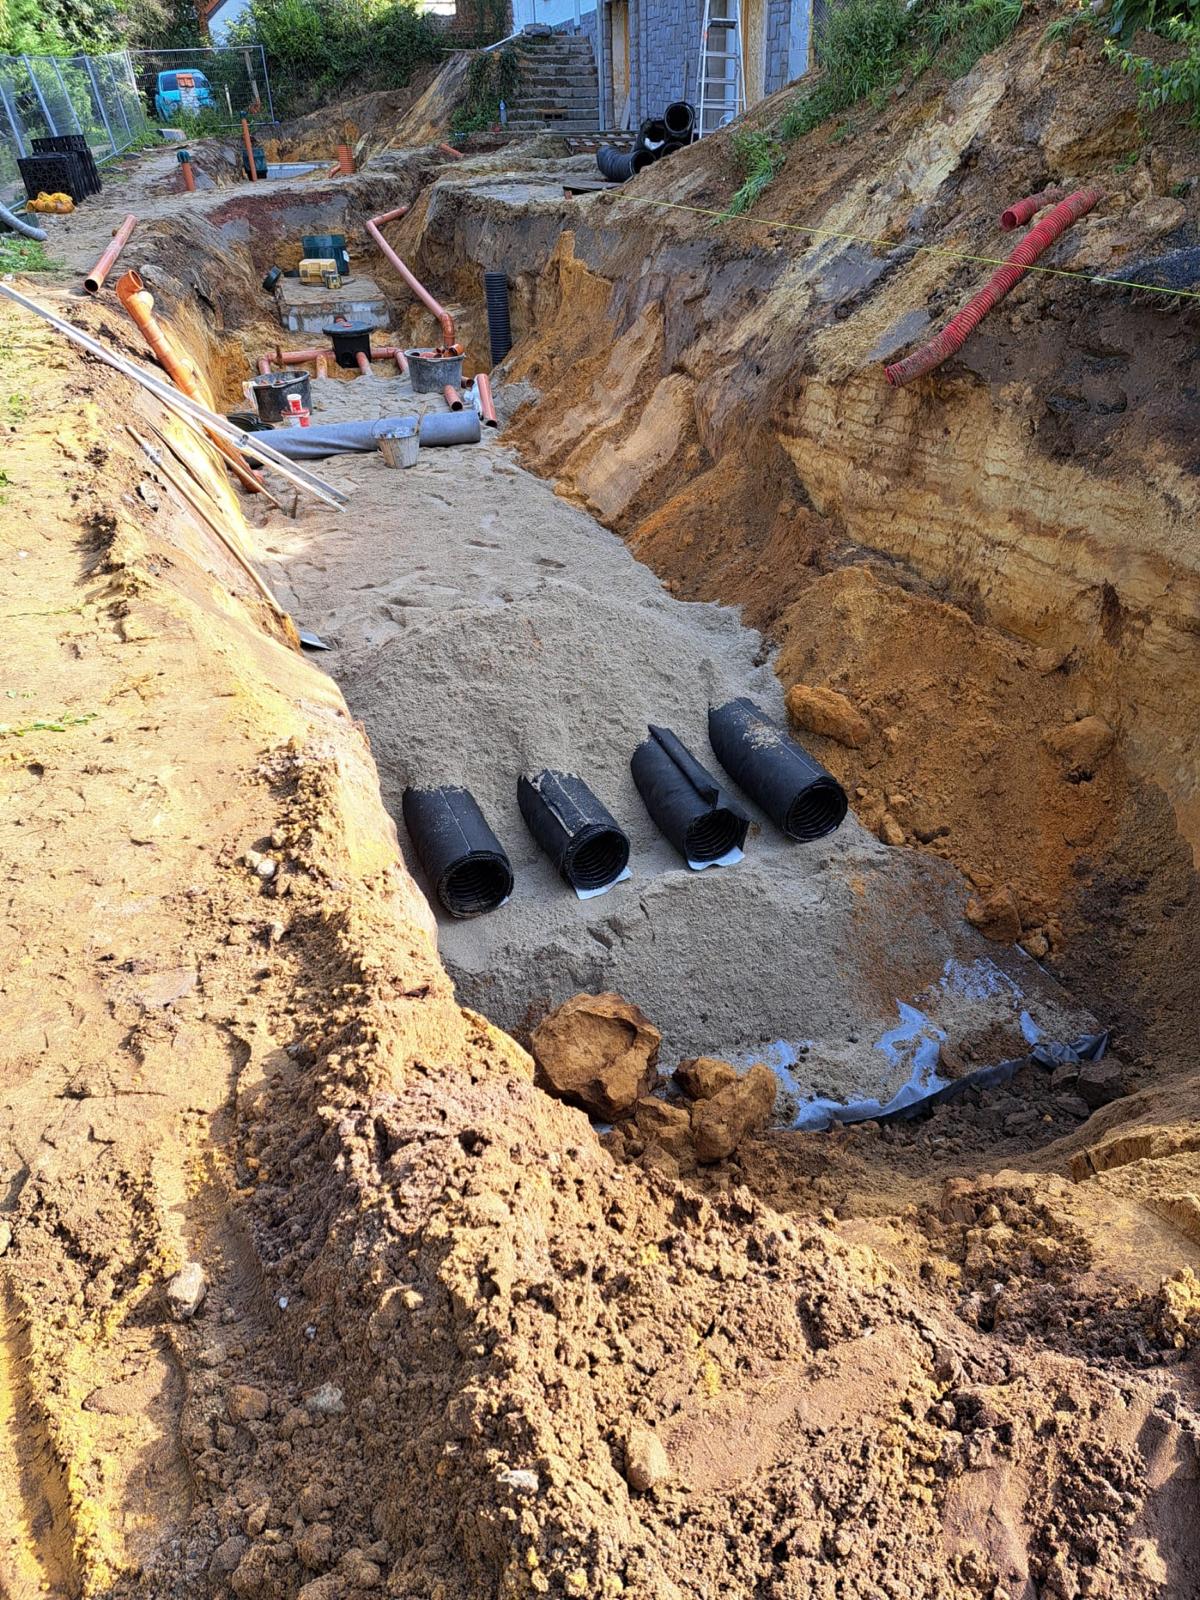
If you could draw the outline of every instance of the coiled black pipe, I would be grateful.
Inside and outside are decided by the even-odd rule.
[[[662,119],[670,139],[676,143],[681,144],[689,142],[693,135],[695,119],[695,110],[691,103],[681,100],[669,104],[665,109]]]
[[[631,844],[607,809],[578,776],[545,769],[531,776],[521,775],[518,784],[518,800],[521,813],[535,839],[574,890],[588,892],[610,887],[622,874],[628,865]]]
[[[514,879],[509,860],[470,792],[462,787],[451,786],[431,789],[406,788],[401,801],[405,825],[423,866],[443,906],[455,918],[467,918],[493,911],[511,895]]]
[[[650,724],[650,737],[637,747],[630,762],[633,779],[653,820],[670,843],[692,864],[702,865],[716,861],[743,844],[750,821],[673,732]]]
[[[848,802],[843,787],[782,728],[746,697],[709,709],[709,740],[723,767],[743,791],[750,796],[785,834],[798,841],[814,841],[836,830],[847,814]]]
[[[508,287],[506,273],[493,271],[484,273],[484,286],[492,368],[496,366],[507,356],[513,345],[510,323]]]
[[[669,143],[671,136],[665,121],[661,118],[646,118],[640,124],[634,148],[646,151],[655,160],[662,154]]]
[[[625,152],[610,146],[602,146],[597,152],[596,158],[598,167],[602,175],[610,181],[624,181],[649,165],[653,158],[647,151],[641,149]]]

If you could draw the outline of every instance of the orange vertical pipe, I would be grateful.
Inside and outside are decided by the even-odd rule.
[[[192,166],[190,162],[184,162],[179,164],[182,177],[184,191],[190,193],[195,191],[195,181]]]
[[[246,118],[242,118],[241,123],[244,144],[247,156],[249,174],[251,181],[257,181],[259,176],[256,165],[248,122]]]
[[[336,154],[338,169],[343,175],[353,175],[355,171],[355,165],[353,153],[349,145],[340,142],[336,147]]]
[[[369,356],[360,350],[356,355],[356,363],[361,374],[368,377],[372,376],[370,360]]]
[[[111,243],[101,256],[84,280],[85,289],[90,293],[97,293],[102,286],[115,261],[127,242],[138,220],[136,214],[128,214],[120,226],[115,232]]]

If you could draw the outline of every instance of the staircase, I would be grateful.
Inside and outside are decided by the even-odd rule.
[[[591,46],[586,37],[555,33],[545,36],[524,36],[515,44],[520,57],[520,88],[507,108],[510,131],[551,131],[567,135],[595,132],[598,126],[598,90],[596,68]]]

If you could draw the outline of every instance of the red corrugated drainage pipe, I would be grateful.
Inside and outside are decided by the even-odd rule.
[[[1054,207],[1025,237],[979,293],[930,341],[904,360],[884,368],[889,384],[900,387],[934,370],[959,351],[983,318],[1025,275],[1029,268],[1061,235],[1067,228],[1095,207],[1103,197],[1102,191],[1093,188],[1077,192]]]
[[[366,229],[388,261],[404,280],[415,295],[440,322],[443,336],[443,345],[437,354],[455,352],[455,329],[452,317],[417,279],[385,240],[380,230],[382,225],[405,215],[409,207],[403,206],[366,221]]]
[[[1005,231],[1011,231],[1029,221],[1040,210],[1068,196],[1070,192],[1065,186],[1053,185],[1030,196],[1020,199],[1002,213],[1000,219],[1000,226]]]

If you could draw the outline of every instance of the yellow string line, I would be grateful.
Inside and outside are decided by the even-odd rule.
[[[1005,259],[976,254],[934,244],[911,244],[820,227],[732,213],[641,196],[623,194],[619,198],[624,201],[680,211],[728,222],[741,222],[793,231],[814,236],[863,244],[892,251],[903,250],[931,253],[966,262],[997,267],[1013,264]],[[1023,269],[1028,272],[1076,280],[1086,283],[1122,287],[1184,299],[1200,301],[1200,291],[1171,288],[1069,269],[1033,264]]]

